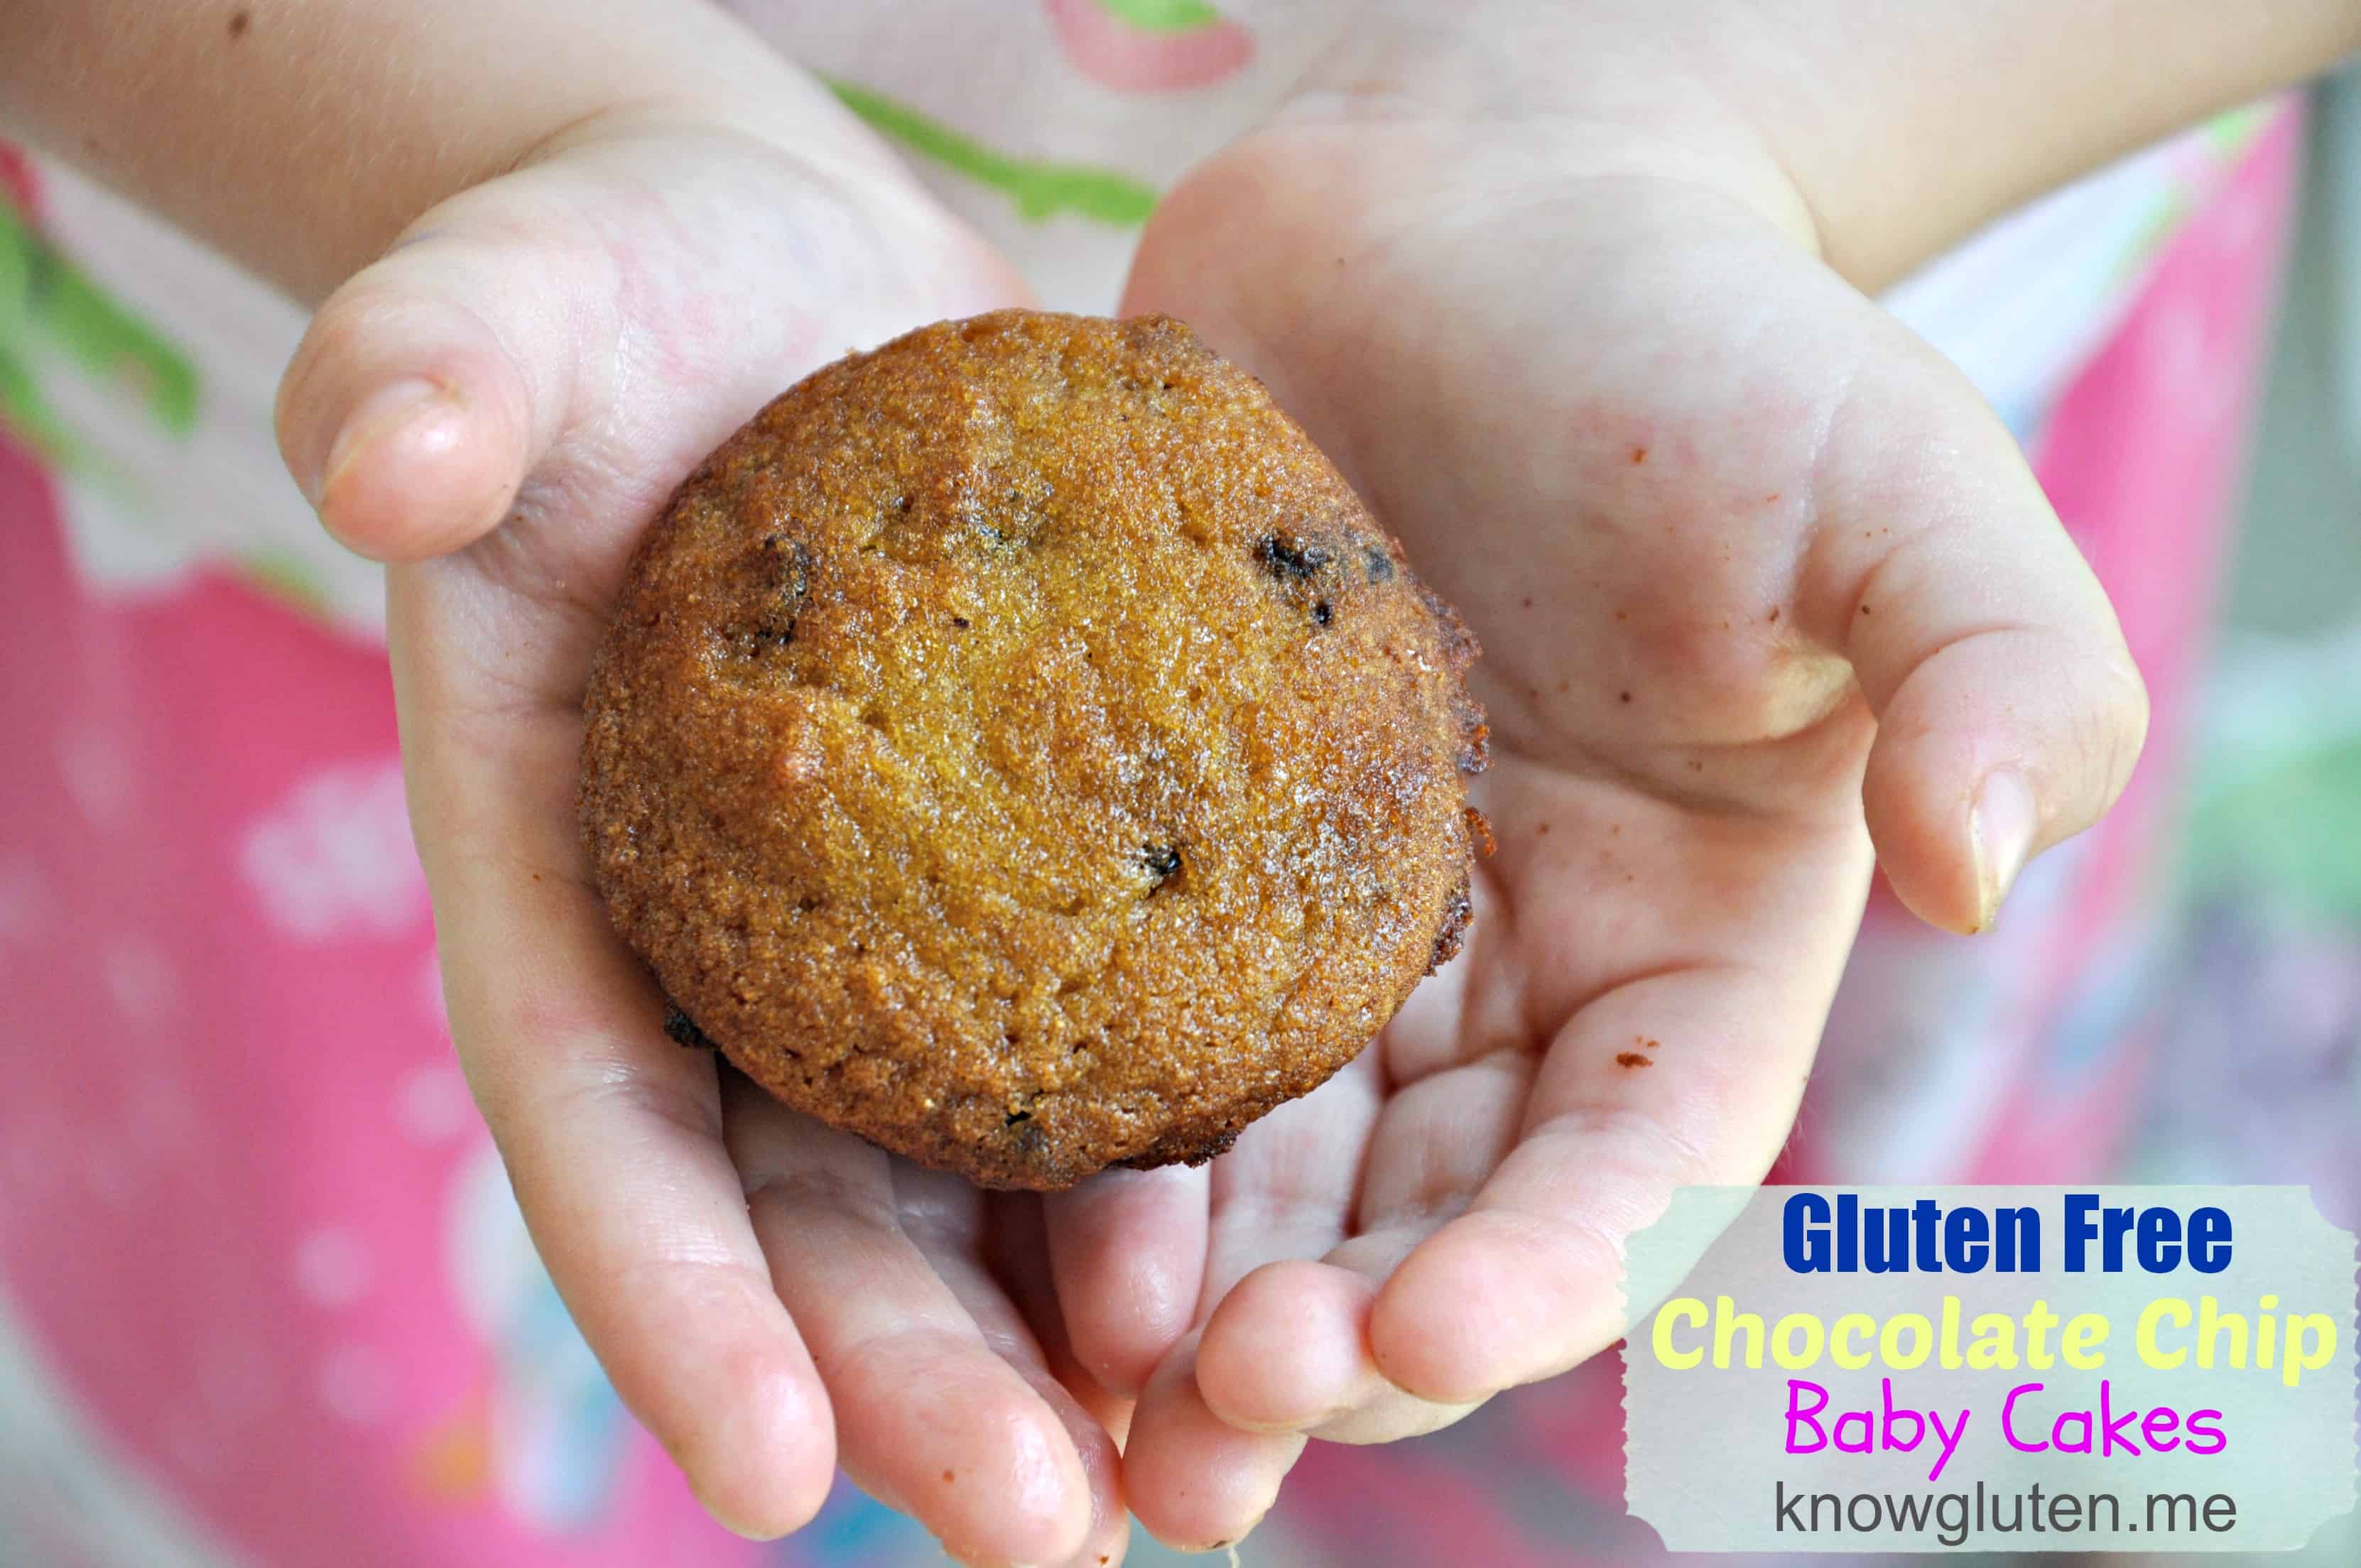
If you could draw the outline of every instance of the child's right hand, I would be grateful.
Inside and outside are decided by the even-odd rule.
[[[761,403],[819,364],[912,324],[1020,301],[1020,281],[873,148],[811,156],[736,130],[624,114],[580,126],[518,170],[437,206],[323,308],[285,382],[280,414],[285,454],[334,532],[390,563],[390,641],[413,823],[433,890],[454,1037],[549,1272],[619,1389],[724,1520],[751,1534],[783,1534],[812,1518],[839,1462],[869,1490],[915,1514],[958,1552],[991,1562],[1119,1556],[1126,1525],[1108,1432],[1060,1383],[1023,1295],[1047,1296],[1039,1234],[987,1266],[984,1195],[797,1117],[664,1034],[656,989],[610,930],[574,824],[584,680],[631,546],[675,483]]]

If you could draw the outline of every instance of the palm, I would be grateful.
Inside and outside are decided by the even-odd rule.
[[[1475,793],[1499,831],[1465,956],[1414,996],[1372,1051],[1331,1086],[1252,1131],[1213,1170],[1199,1325],[1149,1386],[1126,1450],[1132,1504],[1169,1539],[1213,1540],[1252,1522],[1305,1434],[1377,1441],[1444,1423],[1491,1392],[1572,1365],[1620,1334],[1619,1251],[1681,1183],[1757,1180],[1784,1140],[1864,897],[1872,858],[1862,787],[1877,729],[1865,685],[1898,733],[1871,787],[1889,861],[1921,910],[1956,927],[1986,916],[1959,823],[1938,819],[1947,760],[1912,754],[1957,707],[1956,692],[1898,690],[1912,669],[1979,630],[1927,613],[1926,579],[1957,542],[1914,525],[1954,464],[1991,489],[2022,470],[1991,418],[1916,345],[1771,224],[1728,195],[1609,168],[1543,181],[1546,141],[1497,148],[1406,117],[1397,103],[1382,121],[1284,124],[1231,149],[1181,190],[1153,225],[1127,304],[1181,315],[1254,369],[1335,458],[1485,645],[1475,682],[1492,716],[1496,763]],[[1865,458],[1883,443],[1918,443],[1930,416],[1949,450]]]

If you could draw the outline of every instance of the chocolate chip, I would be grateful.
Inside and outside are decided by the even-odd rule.
[[[759,544],[775,583],[774,597],[756,630],[759,639],[783,646],[792,641],[800,613],[808,598],[812,558],[809,549],[799,540],[790,540],[775,533],[763,537]]]
[[[1458,955],[1462,948],[1466,932],[1472,920],[1471,889],[1464,883],[1446,908],[1433,945],[1427,972],[1432,974]]]
[[[680,1047],[711,1051],[717,1049],[714,1043],[685,1012],[676,1005],[669,1004],[663,1027],[666,1036]]]
[[[1459,772],[1473,775],[1487,771],[1489,760],[1488,725],[1480,719],[1481,709],[1469,703],[1463,707],[1463,720],[1466,725],[1463,736],[1463,744],[1457,762]]]
[[[1315,623],[1323,627],[1330,625],[1334,619],[1334,612],[1330,604],[1323,599],[1315,603],[1312,613]]]
[[[1178,846],[1150,844],[1144,846],[1143,861],[1148,870],[1161,882],[1177,873],[1181,867],[1181,852]]]
[[[1266,570],[1282,580],[1306,580],[1315,576],[1331,563],[1333,556],[1325,547],[1315,543],[1301,543],[1275,534],[1264,537],[1257,548],[1259,557]]]

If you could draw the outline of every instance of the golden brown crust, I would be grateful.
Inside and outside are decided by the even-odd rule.
[[[642,545],[589,685],[581,803],[584,831],[612,918],[684,1014],[675,1037],[706,1036],[785,1102],[913,1158],[997,1186],[1061,1188],[1105,1166],[1208,1159],[1269,1108],[1318,1086],[1370,1039],[1465,926],[1472,840],[1460,770],[1482,765],[1483,718],[1462,685],[1475,644],[1334,471],[1257,385],[1168,319],[1114,322],[1015,311],[928,328],[816,373],[774,401],[697,470]]]

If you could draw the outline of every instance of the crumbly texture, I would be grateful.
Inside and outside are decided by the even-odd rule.
[[[933,326],[818,372],[770,404],[690,477],[641,547],[588,687],[581,821],[612,918],[675,1005],[675,1038],[709,1041],[784,1102],[898,1153],[991,1186],[1060,1189],[1104,1167],[1207,1160],[1268,1109],[1313,1089],[1356,1055],[1461,937],[1479,820],[1465,806],[1463,776],[1484,763],[1484,723],[1462,684],[1475,644],[1323,455],[1251,379],[1173,323],[1010,312]]]

